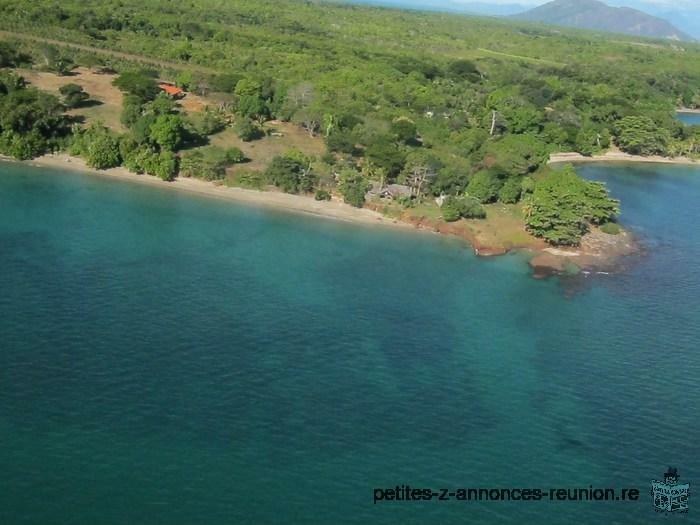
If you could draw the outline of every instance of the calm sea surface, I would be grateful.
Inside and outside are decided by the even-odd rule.
[[[688,125],[700,125],[700,113],[678,113],[678,119],[682,122]]]
[[[489,524],[652,523],[672,519],[654,515],[648,485],[672,464],[697,493],[700,477],[700,169],[659,166],[580,168],[584,176],[605,181],[623,202],[623,220],[641,239],[648,253],[628,261],[626,273],[535,281],[520,255],[480,260],[458,241],[424,234],[367,228],[238,205],[138,185],[5,163],[0,165],[0,524],[402,524],[455,523]],[[373,488],[401,484],[423,487],[639,487],[640,502],[372,503]],[[700,523],[700,498],[690,496],[691,511],[679,523]]]

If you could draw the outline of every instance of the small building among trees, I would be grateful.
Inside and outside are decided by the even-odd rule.
[[[162,91],[174,99],[179,99],[184,97],[186,93],[182,89],[178,87],[173,84],[165,82],[162,82],[157,85]]]
[[[368,198],[377,197],[394,200],[406,197],[409,198],[412,196],[412,192],[409,186],[398,184],[390,184],[382,187],[379,183],[374,183],[368,194]]]

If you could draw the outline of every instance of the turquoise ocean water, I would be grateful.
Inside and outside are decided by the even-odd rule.
[[[688,125],[700,125],[700,114],[696,113],[678,113],[678,120]]]
[[[0,168],[0,524],[184,524],[367,523],[392,524],[461,523],[484,524],[653,523],[674,518],[654,514],[648,485],[672,464],[691,486],[700,486],[700,205],[700,170],[682,167],[582,167],[584,176],[605,181],[624,204],[622,220],[642,239],[646,254],[627,260],[625,273],[535,281],[521,255],[479,260],[457,240],[419,233],[367,228],[232,204],[129,183],[5,163]],[[639,487],[639,502],[428,502],[372,504],[373,488],[400,484],[418,487]],[[700,501],[691,494],[691,511],[681,522],[700,523]]]

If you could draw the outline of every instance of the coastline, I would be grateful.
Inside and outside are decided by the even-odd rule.
[[[75,171],[87,174],[179,191],[236,202],[262,206],[274,209],[315,216],[345,222],[370,225],[379,225],[407,229],[415,229],[412,225],[395,219],[388,218],[377,212],[364,208],[356,208],[339,201],[317,201],[312,197],[269,191],[263,191],[219,185],[206,181],[190,178],[177,178],[170,183],[151,175],[133,173],[122,167],[113,168],[106,170],[98,170],[87,166],[83,159],[62,153],[58,154],[49,154],[27,161],[20,161],[0,155],[2,161],[25,164],[37,167]]]
[[[639,252],[638,244],[631,234],[627,232],[614,236],[604,234],[597,229],[584,237],[580,247],[553,247],[534,237],[530,237],[528,242],[510,247],[496,246],[483,242],[470,228],[456,228],[454,223],[436,223],[413,218],[391,218],[370,207],[356,208],[338,200],[326,201],[316,201],[313,197],[296,195],[273,191],[263,191],[218,185],[208,181],[188,178],[179,178],[171,182],[164,181],[155,176],[134,174],[123,167],[99,170],[87,166],[83,159],[63,153],[46,155],[27,161],[21,161],[0,155],[0,161],[16,163],[61,170],[67,170],[117,180],[142,184],[240,203],[361,225],[388,227],[456,237],[468,243],[477,256],[486,257],[502,255],[512,252],[521,252],[529,255],[534,277],[539,278],[569,273],[612,271],[619,267],[619,261],[622,257]]]
[[[679,114],[693,114],[700,115],[700,109],[682,108],[681,108],[676,111],[678,115]]]
[[[559,153],[551,154],[548,164],[567,163],[584,163],[615,162],[638,163],[663,164],[688,165],[695,166],[700,165],[700,161],[685,157],[640,156],[628,154],[618,150],[612,150],[602,154],[589,157],[573,152]]]

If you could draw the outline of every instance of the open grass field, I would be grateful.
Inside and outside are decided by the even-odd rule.
[[[446,224],[442,222],[442,211],[433,200],[426,200],[408,209],[403,209],[398,203],[382,200],[375,200],[370,206],[389,217],[409,222],[428,229],[434,229],[468,239],[475,248],[489,253],[504,253],[513,249],[523,248],[530,249],[542,249],[547,246],[543,241],[532,236],[524,228],[522,204],[508,204],[496,203],[484,205],[487,215],[487,220],[462,219]]]
[[[68,84],[78,84],[90,95],[90,102],[83,107],[70,110],[68,114],[83,116],[86,124],[101,122],[106,126],[120,132],[126,131],[119,120],[122,109],[123,96],[120,90],[112,85],[116,75],[99,73],[87,68],[78,67],[70,75],[60,76],[53,73],[30,69],[21,69],[16,71],[30,83],[40,89],[58,95],[61,87]],[[189,92],[179,103],[185,113],[190,114],[203,111],[210,102],[204,98]]]
[[[238,138],[233,129],[229,128],[210,137],[210,144],[224,148],[237,147],[249,158],[250,162],[233,166],[230,170],[233,174],[239,170],[263,171],[267,166],[274,156],[284,154],[291,149],[297,149],[310,156],[320,157],[325,151],[325,145],[323,139],[318,136],[312,137],[305,131],[294,124],[277,121],[271,121],[264,124],[264,129],[280,134],[280,136],[266,136],[258,140],[250,142],[245,142]]]
[[[123,127],[120,122],[120,118],[123,96],[119,90],[112,85],[113,75],[106,75],[97,73],[85,68],[77,68],[70,76],[60,76],[53,73],[27,69],[18,70],[18,74],[22,76],[32,85],[42,90],[59,96],[59,89],[63,86],[69,84],[79,84],[90,96],[90,102],[83,107],[70,110],[68,114],[84,116],[87,125],[100,121],[105,125],[120,132],[124,131]]]
[[[525,230],[521,205],[508,205],[500,203],[485,205],[488,220],[484,221],[478,220],[463,220],[459,222],[469,229],[480,244],[491,247],[506,250],[510,250],[515,248],[530,247],[541,242],[539,239],[535,239]]]

